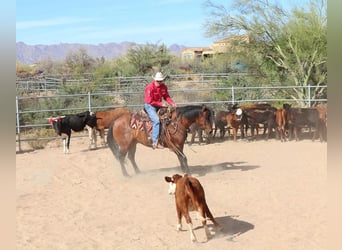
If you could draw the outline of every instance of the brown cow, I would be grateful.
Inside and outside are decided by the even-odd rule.
[[[286,110],[284,109],[277,109],[275,112],[275,113],[276,131],[281,142],[284,142],[286,139],[285,135],[286,117]]]
[[[178,221],[177,229],[179,232],[182,228],[181,219],[183,215],[189,228],[190,234],[190,238],[192,242],[197,241],[197,240],[192,227],[192,222],[188,211],[197,211],[202,221],[203,226],[205,231],[206,241],[211,235],[206,223],[206,217],[208,217],[213,223],[215,227],[219,230],[221,229],[220,225],[215,220],[206,203],[204,190],[198,179],[197,179],[186,174],[183,176],[176,174],[171,177],[165,176],[165,181],[169,183],[169,194],[174,194],[175,198]]]
[[[236,141],[237,141],[237,132],[240,127],[241,137],[242,138],[244,138],[245,132],[244,134],[244,129],[245,121],[243,118],[243,113],[241,109],[239,107],[237,110],[227,113],[225,117],[227,124],[231,129],[232,127],[233,135],[233,140]]]
[[[253,104],[247,104],[240,107],[243,111],[246,110],[252,109],[265,110],[273,109],[274,107],[273,108],[270,104],[266,103],[257,103]]]
[[[326,141],[327,141],[327,108],[328,110],[327,104],[322,103],[315,106],[313,107],[317,109],[319,113],[320,127],[322,131],[323,140]]]
[[[108,110],[101,111],[97,111],[95,112],[96,120],[96,129],[93,130],[93,135],[92,135],[96,148],[96,141],[97,143],[96,135],[96,131],[99,131],[101,139],[101,144],[105,146],[105,140],[104,136],[105,132],[105,129],[108,129],[111,124],[115,119],[123,114],[129,113],[130,112],[128,108],[124,107],[123,108],[119,108]]]

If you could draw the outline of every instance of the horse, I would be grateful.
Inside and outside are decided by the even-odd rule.
[[[204,105],[187,105],[189,106],[178,107],[170,111],[167,119],[161,119],[159,141],[163,146],[168,148],[176,154],[180,163],[180,167],[184,173],[191,174],[187,162],[187,158],[183,152],[184,144],[187,137],[188,130],[191,124],[196,123],[200,125],[208,134],[212,134],[212,110]],[[140,128],[136,126],[132,126],[132,121],[133,113],[124,114],[114,120],[108,131],[107,138],[107,142],[109,147],[116,159],[120,162],[122,174],[127,177],[129,176],[125,166],[125,158],[127,154],[136,174],[140,174],[140,171],[135,160],[135,156],[137,143],[143,144],[145,146],[152,147],[151,141],[148,137],[149,135],[145,125]]]
[[[121,108],[117,108],[108,110],[98,111],[95,112],[96,122],[95,130],[94,128],[90,136],[91,144],[94,144],[96,149],[97,145],[97,140],[96,131],[99,131],[102,146],[106,145],[105,138],[105,129],[108,129],[112,122],[114,120],[119,116],[123,114],[124,113],[128,113],[130,112],[128,108],[127,107],[123,107]]]

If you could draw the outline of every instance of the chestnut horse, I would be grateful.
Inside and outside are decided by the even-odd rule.
[[[96,121],[96,125],[95,129],[92,130],[92,132],[90,136],[91,144],[95,145],[95,149],[97,146],[97,140],[96,131],[99,131],[100,136],[101,140],[101,143],[104,147],[105,143],[105,129],[108,129],[111,124],[113,120],[120,116],[124,113],[129,113],[130,111],[127,107],[123,107],[121,108],[117,108],[108,110],[98,111],[95,112]]]
[[[183,152],[184,144],[187,137],[188,129],[192,123],[196,123],[200,125],[201,128],[205,129],[208,134],[211,134],[212,130],[212,110],[204,105],[188,105],[190,106],[178,107],[172,111],[169,118],[165,120],[161,120],[161,129],[159,138],[159,142],[176,154],[179,160],[182,172],[190,174],[189,168],[187,162],[187,158]],[[120,163],[123,176],[129,176],[125,167],[125,158],[127,154],[137,175],[140,171],[135,161],[135,156],[137,143],[140,143],[151,148],[151,142],[145,129],[132,128],[131,121],[133,114],[124,114],[114,120],[108,131],[107,138],[107,142],[113,154]]]

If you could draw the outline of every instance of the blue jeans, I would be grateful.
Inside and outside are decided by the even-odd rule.
[[[152,143],[156,143],[159,135],[160,125],[160,121],[159,117],[157,113],[158,108],[155,107],[149,104],[146,104],[145,102],[144,107],[150,118],[153,124],[152,129]]]

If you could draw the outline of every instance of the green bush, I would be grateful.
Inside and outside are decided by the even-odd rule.
[[[53,129],[41,128],[39,129],[31,130],[25,137],[28,139],[35,139],[33,140],[29,140],[28,143],[32,149],[43,149],[51,140],[45,138],[56,136],[56,134],[54,130]]]

